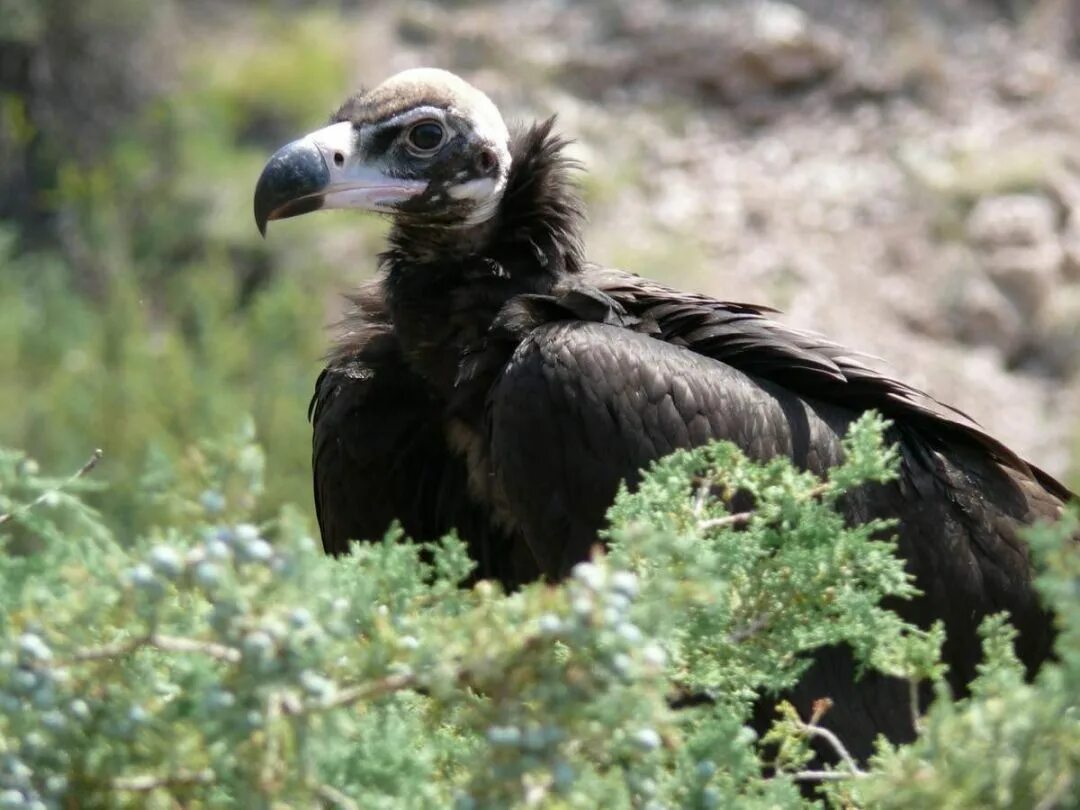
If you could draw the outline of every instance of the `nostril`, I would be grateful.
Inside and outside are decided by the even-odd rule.
[[[339,167],[343,166],[344,162],[344,155],[340,152],[335,152],[333,158],[335,165]]]
[[[480,171],[486,173],[490,172],[495,168],[497,161],[495,154],[490,149],[482,149],[477,157],[477,164]]]

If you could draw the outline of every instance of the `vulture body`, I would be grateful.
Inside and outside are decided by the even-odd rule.
[[[353,298],[354,308],[311,401],[315,498],[325,551],[342,554],[352,540],[380,538],[395,518],[414,540],[432,540],[455,528],[467,543],[481,576],[511,587],[539,578],[557,580],[588,555],[621,480],[633,484],[650,462],[674,450],[720,439],[732,441],[755,459],[784,456],[819,475],[842,459],[841,439],[852,421],[869,408],[888,416],[902,455],[901,477],[893,484],[864,487],[845,501],[849,519],[898,518],[899,549],[923,596],[894,608],[922,627],[943,619],[948,635],[945,657],[953,685],[962,691],[981,656],[975,629],[984,616],[1007,609],[1019,631],[1018,654],[1032,670],[1051,653],[1053,629],[1034,592],[1028,551],[1018,532],[1033,521],[1055,519],[1071,493],[1052,477],[1022,459],[959,412],[852,359],[844,348],[772,321],[769,309],[690,294],[585,260],[580,239],[582,216],[563,142],[549,121],[510,134],[488,98],[450,73],[415,69],[348,100],[327,127],[279,150],[260,177],[255,200],[257,224],[322,208],[357,207],[389,214],[394,222],[378,276]],[[812,700],[827,695],[835,702],[825,721],[859,758],[867,756],[878,732],[900,742],[913,736],[905,684],[872,675],[857,681],[846,649],[826,649],[790,697],[806,717]]]

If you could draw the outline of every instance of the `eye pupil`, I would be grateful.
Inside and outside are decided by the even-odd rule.
[[[434,122],[423,122],[416,125],[409,131],[408,138],[410,145],[421,151],[433,151],[441,145],[444,133],[441,125]]]

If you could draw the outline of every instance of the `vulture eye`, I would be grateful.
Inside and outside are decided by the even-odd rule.
[[[426,120],[415,124],[407,133],[406,140],[410,150],[417,154],[430,155],[437,151],[443,144],[445,137],[445,131],[442,125],[436,121]]]

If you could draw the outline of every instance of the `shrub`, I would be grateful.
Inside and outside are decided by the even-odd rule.
[[[969,698],[953,702],[944,689],[935,655],[942,635],[906,625],[877,603],[914,593],[880,525],[847,527],[833,508],[844,490],[891,476],[895,456],[882,444],[882,422],[867,416],[847,439],[847,461],[823,482],[780,461],[754,465],[727,444],[678,453],[655,464],[636,493],[622,491],[610,514],[609,546],[557,587],[535,584],[509,596],[488,583],[462,589],[471,564],[454,536],[423,550],[393,533],[340,559],[323,558],[299,513],[287,507],[272,523],[252,524],[263,464],[250,430],[190,449],[165,478],[144,482],[144,504],[156,510],[161,526],[136,540],[119,536],[79,499],[88,479],[48,480],[18,452],[0,454],[0,530],[38,548],[0,564],[0,596],[6,608],[0,634],[0,807],[599,807],[797,807],[809,802],[799,791],[817,721],[783,708],[765,749],[747,725],[753,696],[792,684],[818,645],[847,642],[865,665],[914,680],[934,679],[938,693],[914,745],[884,746],[867,768],[845,760],[826,776],[827,800],[839,806],[1070,806],[1080,798],[1080,609],[1076,608],[1080,563],[1067,538],[1077,519],[1032,533],[1033,544],[1047,567],[1041,585],[1061,621],[1060,660],[1025,684],[1000,617],[985,624],[987,660]],[[684,689],[709,689],[714,704],[673,711],[667,698]],[[726,498],[738,489],[755,495],[755,511],[731,514]]]

